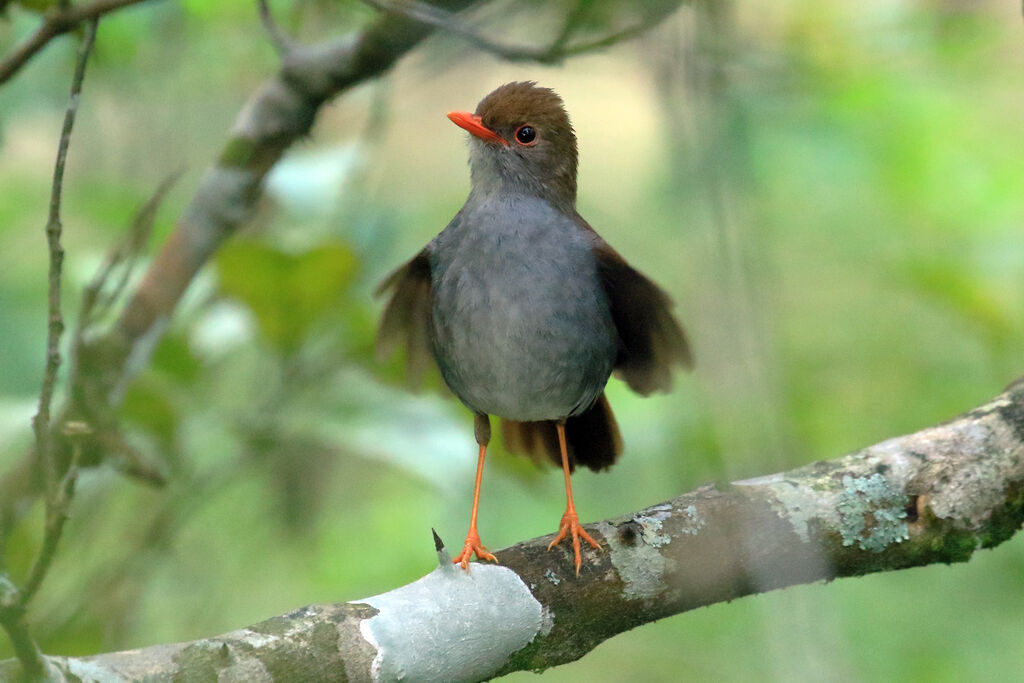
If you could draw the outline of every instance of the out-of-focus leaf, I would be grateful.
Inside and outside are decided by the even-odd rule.
[[[206,20],[217,19],[239,19],[243,18],[252,11],[252,4],[244,0],[222,0],[218,2],[209,2],[205,0],[183,0],[182,7],[190,14],[200,19]]]
[[[187,338],[179,334],[167,334],[154,351],[150,369],[128,388],[120,414],[128,421],[161,443],[168,454],[173,453],[173,443],[184,412],[189,408],[194,397],[194,383],[201,378],[202,366],[191,350]]]
[[[31,510],[15,525],[6,541],[5,568],[16,581],[20,581],[24,575],[28,572],[37,553],[42,539],[39,533],[44,515],[44,504],[40,501],[36,501],[33,505]]]
[[[180,420],[179,410],[169,398],[165,389],[156,382],[144,378],[133,384],[127,392],[121,413],[124,418],[145,431],[165,445],[171,443]]]
[[[285,352],[295,352],[316,321],[341,299],[354,280],[357,268],[356,257],[349,247],[339,242],[327,243],[300,254],[292,254],[267,245],[254,242],[238,242],[224,249],[218,257],[217,263],[222,292],[245,303],[256,317],[261,334],[272,347]]]
[[[1007,314],[1007,307],[976,278],[965,272],[963,264],[919,261],[907,263],[905,272],[913,286],[924,294],[939,301],[979,326],[996,342],[1004,340],[1012,333],[1013,325]]]
[[[176,334],[167,334],[163,338],[154,353],[151,363],[152,367],[170,375],[184,383],[189,383],[198,378],[201,370],[200,361],[193,355],[187,338]]]
[[[57,5],[57,0],[15,0],[10,4],[17,5],[28,10],[41,14],[45,13],[48,9]],[[0,4],[0,9],[5,9],[7,4],[6,1]]]

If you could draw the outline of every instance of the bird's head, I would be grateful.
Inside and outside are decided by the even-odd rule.
[[[577,151],[575,135],[562,100],[555,92],[531,82],[513,82],[501,86],[482,99],[474,113],[455,111],[448,113],[449,119],[472,134],[470,160],[472,184],[475,192],[524,194],[541,197],[567,212],[574,209],[576,193]]]

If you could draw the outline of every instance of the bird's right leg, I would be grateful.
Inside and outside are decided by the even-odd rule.
[[[497,562],[497,558],[482,545],[477,529],[478,510],[483,470],[487,446],[489,442],[491,434],[489,417],[484,414],[476,414],[474,421],[474,431],[479,450],[470,524],[462,551],[452,562],[461,565],[464,570],[468,571],[471,556],[475,553],[478,559]]]
[[[559,544],[562,539],[571,534],[576,575],[579,576],[582,562],[580,538],[584,539],[594,548],[600,550],[601,546],[584,529],[580,523],[574,504],[571,482],[571,473],[567,450],[567,445],[565,433],[565,421],[561,420],[556,425],[564,476],[567,506],[562,518],[558,534],[548,546],[548,551]]]

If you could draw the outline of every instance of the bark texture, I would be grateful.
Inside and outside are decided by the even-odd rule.
[[[244,629],[198,641],[80,658],[47,657],[55,680],[178,680],[261,681],[480,680],[517,670],[537,670],[578,659],[610,636],[669,615],[790,585],[938,563],[965,562],[978,549],[994,547],[1011,537],[1024,523],[1024,377],[993,400],[946,423],[889,440],[833,460],[817,462],[786,472],[720,486],[707,486],[626,516],[588,525],[588,531],[602,542],[602,552],[587,551],[580,576],[575,578],[571,550],[546,551],[550,536],[527,541],[496,553],[502,566],[473,564],[469,575],[451,567],[444,552],[439,567],[419,581],[375,597],[343,604],[310,606]],[[15,674],[16,662],[0,662],[0,678]]]

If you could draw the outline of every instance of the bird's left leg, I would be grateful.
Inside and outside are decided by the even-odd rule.
[[[483,546],[477,530],[477,524],[478,510],[485,456],[491,433],[489,417],[483,414],[475,414],[474,429],[476,440],[479,446],[479,452],[470,524],[462,552],[454,559],[452,563],[460,564],[464,570],[468,571],[471,556],[475,553],[478,559],[497,562],[497,558]]]
[[[570,468],[567,451],[564,420],[557,422],[557,430],[564,474],[567,503],[566,510],[561,520],[559,533],[548,547],[549,551],[571,532],[575,561],[576,573],[578,577],[582,563],[580,543],[581,537],[596,549],[600,549],[600,544],[593,539],[581,526],[574,504],[571,483]]]

